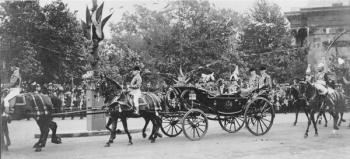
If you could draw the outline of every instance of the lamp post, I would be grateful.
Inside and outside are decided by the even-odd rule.
[[[113,14],[109,14],[106,18],[102,18],[102,14],[104,3],[100,5],[97,4],[97,0],[92,0],[93,5],[91,11],[87,6],[86,11],[86,21],[81,23],[84,30],[85,37],[89,40],[90,44],[89,49],[90,47],[89,54],[89,60],[91,68],[88,72],[89,76],[86,77],[87,83],[86,98],[86,102],[87,108],[93,108],[89,113],[95,111],[94,108],[100,108],[101,108],[103,104],[103,100],[100,100],[99,94],[95,91],[96,85],[96,79],[98,78],[98,74],[97,74],[99,58],[98,53],[98,48],[99,44],[104,38],[103,28],[108,20]],[[95,114],[93,115],[87,115],[87,129],[91,131],[92,130],[100,130],[104,129],[105,121],[105,114]]]

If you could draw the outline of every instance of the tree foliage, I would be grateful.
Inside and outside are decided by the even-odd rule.
[[[238,50],[242,51],[242,56],[248,67],[253,67],[258,68],[261,66],[267,67],[269,73],[280,82],[288,82],[293,78],[300,78],[304,77],[307,64],[306,56],[309,48],[294,48],[290,46],[291,40],[287,24],[279,6],[264,0],[257,0],[248,17],[249,19],[247,26],[243,30],[240,38]]]
[[[66,81],[72,76],[79,76],[84,72],[85,58],[85,39],[79,22],[74,13],[69,10],[66,4],[60,1],[54,1],[42,7],[40,6],[38,1],[7,1],[0,4],[4,10],[1,14],[0,39],[2,44],[1,47],[1,56],[11,65],[19,65],[22,70],[22,76],[26,79],[34,79],[41,80],[41,82],[55,80],[62,81]]]
[[[232,67],[231,63],[237,63],[237,61],[232,61],[234,54],[234,42],[236,33],[242,26],[243,17],[238,13],[234,11],[225,9],[215,9],[208,1],[185,0],[171,1],[163,11],[153,11],[141,6],[136,6],[136,13],[125,13],[119,23],[113,24],[111,26],[113,34],[112,43],[123,49],[129,49],[133,50],[139,54],[144,62],[146,67],[150,69],[154,72],[163,72],[167,73],[178,74],[181,65],[185,73],[213,63],[220,63],[215,65],[217,66],[221,64],[220,68],[211,67],[207,69],[202,69],[198,70],[207,73],[216,72],[219,76],[223,72],[229,70],[222,67]]]

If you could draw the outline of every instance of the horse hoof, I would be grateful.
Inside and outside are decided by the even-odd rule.
[[[296,126],[296,123],[294,123],[293,126]]]
[[[339,130],[339,127],[335,126],[334,129],[335,130]]]
[[[53,143],[57,144],[61,144],[62,142],[60,138],[54,138],[50,141]]]
[[[328,127],[328,125],[324,125],[324,127]]]
[[[153,139],[152,138],[151,143],[155,143],[155,139]]]
[[[162,134],[158,133],[157,132],[157,136],[161,138],[163,137]]]
[[[35,152],[40,152],[42,149],[39,147],[35,149]]]
[[[309,136],[306,134],[305,133],[304,138],[307,138]]]
[[[341,119],[341,122],[346,122],[346,120],[345,119]]]
[[[39,146],[39,144],[37,143],[33,145],[33,148],[38,148]]]
[[[110,143],[109,142],[105,144],[104,147],[110,147]]]
[[[133,145],[133,142],[131,141],[130,140],[128,145]]]
[[[143,138],[146,138],[148,136],[146,135],[148,134],[144,133],[142,134]]]
[[[318,137],[318,134],[313,135],[316,137]]]

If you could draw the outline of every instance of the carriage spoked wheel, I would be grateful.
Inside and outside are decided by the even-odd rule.
[[[175,117],[169,116],[171,117],[162,116],[162,123],[161,130],[166,136],[171,137],[175,137],[179,135],[182,131],[181,124],[181,118],[179,117]]]
[[[272,127],[275,114],[273,106],[267,99],[260,97],[256,97],[250,102],[248,104],[245,111],[244,118],[245,123],[248,130],[253,134],[257,136],[263,135],[267,133],[270,129]]]
[[[207,132],[208,128],[208,120],[204,112],[198,109],[191,109],[185,114],[182,120],[182,129],[185,135],[188,139],[193,141],[197,141],[204,137]]]
[[[223,130],[224,130],[230,133],[234,133],[240,130],[244,125],[244,117],[242,113],[242,115],[235,116],[237,115],[226,116],[218,115],[219,123]]]

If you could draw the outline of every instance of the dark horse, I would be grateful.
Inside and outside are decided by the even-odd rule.
[[[119,118],[123,125],[124,129],[128,136],[129,140],[129,144],[133,144],[132,142],[132,138],[128,130],[127,123],[127,118],[137,118],[142,117],[146,120],[146,124],[143,129],[143,137],[146,137],[145,130],[149,121],[151,121],[153,125],[153,129],[149,138],[153,144],[154,141],[155,143],[156,137],[161,136],[158,132],[161,125],[161,120],[158,114],[158,111],[161,110],[161,101],[159,97],[152,93],[146,92],[148,93],[143,93],[143,102],[140,103],[140,115],[135,114],[132,106],[131,105],[132,101],[130,96],[127,91],[123,91],[121,86],[113,80],[105,76],[101,76],[101,81],[98,82],[98,87],[101,94],[105,99],[105,103],[108,108],[108,112],[110,117],[107,123],[106,127],[111,133],[110,137],[108,141],[105,145],[108,148],[115,138],[116,134],[116,124]],[[109,128],[110,125],[112,125],[112,129]],[[142,103],[146,103],[143,106]]]
[[[301,95],[300,90],[296,87],[298,86],[289,86],[291,87],[287,87],[286,94],[286,99],[291,102],[291,106],[295,108],[296,115],[295,120],[293,124],[295,126],[296,126],[298,119],[298,115],[300,110],[303,109],[308,120],[309,118],[308,112],[310,108],[308,106],[306,98]],[[327,127],[328,122],[326,117],[325,115],[325,111],[320,111],[317,117],[317,120],[322,114],[325,120],[325,127]]]
[[[61,138],[56,135],[57,125],[53,120],[52,122],[52,117],[53,105],[51,101],[51,98],[47,96],[42,94],[26,93],[22,93],[22,94],[10,100],[10,105],[9,112],[5,111],[9,116],[13,120],[19,120],[27,118],[28,116],[33,117],[36,121],[40,129],[41,134],[38,142],[34,144],[35,151],[37,152],[41,151],[43,147],[45,147],[49,132],[50,128],[52,131],[52,135],[51,142],[57,144],[61,144]],[[3,107],[3,102],[0,106]]]
[[[5,110],[3,104],[2,104],[1,105],[0,111],[1,119],[1,128],[0,132],[1,136],[1,150],[9,151],[8,150],[8,146],[12,145],[11,144],[11,141],[9,137],[8,124],[9,121],[10,123],[9,117],[4,115],[3,117],[3,113]],[[2,103],[2,99],[3,100],[7,93],[5,91],[1,93],[1,103]]]
[[[320,94],[319,93],[319,92],[313,85],[308,82],[300,82],[300,91],[307,101],[309,108],[306,112],[310,115],[308,122],[307,130],[306,131],[304,137],[308,137],[308,133],[311,122],[313,123],[315,131],[315,136],[318,136],[317,126],[316,121],[314,117],[315,112],[319,111],[323,109],[331,114],[334,120],[333,128],[334,130],[338,130],[337,122],[339,118],[339,113],[345,111],[345,96],[342,94],[333,90],[329,89],[327,94],[324,96]]]

